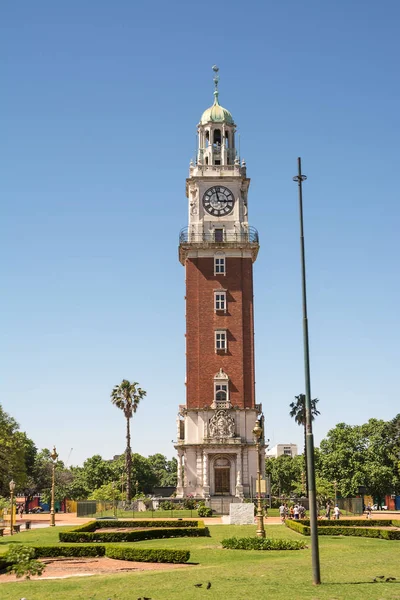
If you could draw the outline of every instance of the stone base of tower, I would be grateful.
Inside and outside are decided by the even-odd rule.
[[[258,455],[252,431],[261,413],[261,404],[254,409],[231,409],[217,410],[213,409],[189,410],[181,407],[179,418],[179,436],[176,447],[178,455],[178,474],[177,497],[186,497],[191,496],[207,500],[211,498],[232,498],[240,502],[244,497],[255,497],[258,466]],[[265,447],[261,444],[262,464],[264,464]]]

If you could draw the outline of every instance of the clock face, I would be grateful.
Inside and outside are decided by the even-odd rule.
[[[234,204],[234,198],[232,192],[228,188],[221,186],[215,186],[210,188],[204,193],[203,202],[204,209],[210,214],[214,216],[221,217],[229,214],[232,212]]]

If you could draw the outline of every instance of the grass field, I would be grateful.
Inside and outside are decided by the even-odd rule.
[[[1,584],[1,600],[18,600],[23,597],[29,600],[133,600],[145,596],[154,600],[196,600],[204,597],[214,600],[271,600],[326,599],[367,600],[400,599],[400,542],[363,538],[320,537],[321,572],[323,585],[316,587],[311,584],[311,549],[296,551],[279,551],[263,552],[257,551],[223,550],[220,543],[223,537],[255,535],[255,526],[233,526],[215,525],[210,527],[211,538],[184,538],[155,540],[135,543],[137,547],[188,548],[191,552],[190,563],[195,563],[193,567],[169,571],[129,573],[110,576],[106,575],[53,581],[33,581]],[[59,531],[66,528],[57,527],[24,532],[12,539],[11,543],[25,543],[44,544],[57,543]],[[266,525],[267,537],[305,539],[281,525]],[[397,578],[394,583],[373,583],[373,578],[380,575]],[[5,551],[10,538],[0,538],[0,553]],[[205,590],[205,585],[209,580],[212,585],[210,590]],[[204,583],[202,588],[193,587],[197,583]]]

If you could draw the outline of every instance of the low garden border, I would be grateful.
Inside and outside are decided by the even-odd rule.
[[[343,536],[366,537],[377,538],[389,540],[400,540],[400,530],[381,529],[375,524],[382,525],[382,521],[366,521],[368,522],[359,521],[357,525],[354,525],[354,521],[332,521],[326,520],[318,522],[318,535],[337,536],[341,535]],[[285,525],[289,528],[305,536],[309,536],[311,532],[309,521],[300,521],[286,520]],[[385,520],[385,526],[389,526],[400,527],[400,521],[389,521]]]
[[[74,543],[97,542],[109,543],[120,542],[133,542],[153,539],[183,537],[196,537],[209,536],[209,529],[205,526],[203,521],[133,521],[104,520],[100,521],[93,521],[67,531],[58,533],[60,542]],[[118,532],[97,532],[97,529],[106,528],[121,528],[121,527],[133,530],[132,531]],[[148,529],[136,531],[134,530],[140,527],[148,527]]]
[[[79,557],[108,557],[114,559],[141,562],[164,563],[172,563],[176,564],[185,563],[190,559],[190,551],[186,550],[137,548],[95,544],[96,545],[77,545],[54,546],[28,546],[34,549],[35,553],[34,558]],[[0,570],[6,569],[10,564],[7,560],[7,554],[0,561]]]

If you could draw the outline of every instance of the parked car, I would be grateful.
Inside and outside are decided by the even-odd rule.
[[[378,504],[375,504],[372,506],[372,510],[376,511],[377,510],[388,510],[388,509],[387,505],[383,505],[379,507]]]

